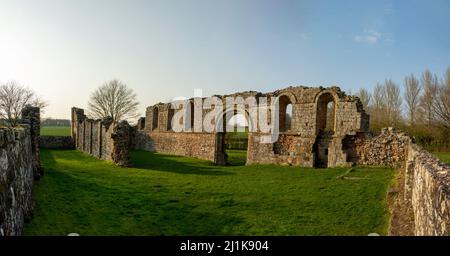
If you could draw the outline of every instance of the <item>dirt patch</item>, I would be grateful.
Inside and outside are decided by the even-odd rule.
[[[400,168],[402,169],[398,169],[395,179],[391,185],[388,190],[387,198],[390,214],[390,219],[388,235],[391,236],[414,236],[414,218],[412,206],[410,201],[406,200],[405,201],[404,190],[405,175],[404,168]]]

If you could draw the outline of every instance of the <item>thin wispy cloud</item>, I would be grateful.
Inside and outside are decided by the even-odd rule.
[[[382,33],[377,31],[373,29],[365,29],[362,35],[356,35],[354,38],[355,41],[361,43],[375,44],[381,40],[383,36]]]

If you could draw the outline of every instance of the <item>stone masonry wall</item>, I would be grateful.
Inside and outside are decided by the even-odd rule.
[[[394,207],[405,207],[395,211],[391,211],[398,216],[392,216],[392,218],[408,220],[407,216],[401,216],[408,209],[412,209],[413,219],[413,223],[409,223],[413,228],[413,235],[424,236],[450,235],[450,167],[414,143],[412,139],[404,133],[391,128],[383,128],[381,134],[376,136],[366,133],[362,134],[358,134],[353,138],[345,140],[345,143],[352,144],[353,150],[349,150],[348,154],[353,156],[358,164],[366,165],[389,166],[394,166],[401,169],[404,174],[404,185],[401,192],[405,197],[399,199],[401,202],[394,205]],[[395,222],[391,222],[391,230],[396,230],[396,234],[402,235],[402,227],[393,225],[401,225]]]
[[[22,118],[20,126],[12,128],[0,128],[0,236],[10,236],[21,235],[23,227],[24,221],[31,218],[33,209],[32,192],[32,187],[35,179],[39,179],[44,173],[40,164],[39,153],[39,144],[38,139],[40,132],[40,119],[39,108],[27,106],[22,110]]]
[[[408,147],[408,152],[406,160],[405,177],[405,200],[412,206],[414,217],[414,234],[420,236],[433,236],[450,235],[450,166],[446,165],[435,157],[415,144],[411,143]]]
[[[28,126],[21,128],[1,128],[0,131],[0,236],[10,236],[21,235],[24,220],[31,217],[33,207],[32,196],[32,189],[34,174],[33,170],[34,164],[34,159],[30,137],[30,130]]]
[[[113,124],[111,118],[106,118],[99,120],[88,119],[84,114],[84,109],[72,108],[72,124],[71,131],[73,140],[75,143],[75,148],[83,152],[104,160],[108,160],[113,162],[120,166],[131,166],[131,160],[129,154],[132,128],[125,120],[117,124]]]
[[[358,97],[348,96],[337,87],[312,87],[296,86],[267,93],[253,92],[244,92],[227,95],[216,95],[226,107],[226,97],[241,97],[245,100],[252,99],[259,101],[260,97],[266,97],[269,102],[278,98],[280,103],[279,113],[280,129],[281,133],[278,140],[273,143],[262,143],[260,139],[264,134],[258,129],[249,134],[248,153],[247,164],[262,164],[267,163],[288,165],[325,167],[346,166],[353,164],[348,159],[343,141],[347,136],[368,131],[369,117],[365,112]],[[201,118],[197,118],[193,125],[195,132],[188,131],[177,134],[171,131],[171,118],[178,110],[172,109],[170,103],[159,103],[147,108],[145,119],[141,119],[140,130],[146,133],[149,137],[142,136],[142,133],[138,133],[139,139],[133,144],[156,151],[164,150],[165,153],[174,153],[201,158],[205,158],[204,148],[208,148],[213,151],[209,153],[208,159],[215,159],[215,164],[223,164],[226,159],[223,136],[220,132],[198,132],[197,128],[201,128],[203,117],[214,109],[205,109],[195,115],[202,114]],[[334,124],[327,124],[327,106],[330,102],[334,104]],[[218,114],[215,125],[216,129],[224,122],[222,116],[235,109],[224,109],[223,113]],[[289,124],[285,125],[287,105],[292,105],[292,113]],[[194,105],[206,99],[190,99],[190,104]],[[253,110],[246,105],[244,116]],[[327,126],[332,127],[331,134],[324,131]],[[250,123],[257,124],[258,120],[246,120]],[[175,145],[183,148],[177,149],[171,149]]]
[[[39,139],[39,145],[41,149],[75,149],[75,144],[73,138],[70,136],[40,136]]]
[[[163,132],[152,132],[150,138],[153,142],[155,151],[168,154],[181,155],[191,157],[195,157],[200,159],[209,160],[213,162],[224,162],[223,156],[217,156],[219,149],[216,148],[216,141],[220,135],[213,133],[185,133]],[[222,157],[222,160],[215,159],[218,157]]]
[[[362,133],[354,138],[353,145],[355,151],[348,154],[356,154],[356,163],[363,165],[392,166],[396,166],[400,163],[403,163],[406,159],[408,151],[408,147],[413,140],[403,132],[399,132],[390,127],[391,128],[383,128],[380,135],[374,136],[369,133]],[[352,148],[352,146],[347,146],[347,148]]]

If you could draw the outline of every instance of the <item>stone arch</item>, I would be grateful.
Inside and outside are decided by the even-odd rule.
[[[336,123],[337,125],[336,114],[337,102],[338,102],[336,94],[331,91],[323,91],[316,96],[315,104],[316,114],[316,134],[320,134],[321,132],[325,132],[336,133]],[[331,109],[330,107],[331,104]]]
[[[167,131],[172,131],[173,129],[173,118],[175,113],[175,109],[173,107],[172,103],[168,103],[167,110],[168,111],[167,114]]]
[[[152,130],[157,130],[159,126],[159,108],[158,106],[154,106],[152,110],[152,129],[150,130],[154,131]]]
[[[256,131],[256,127],[253,127],[254,124],[258,124],[256,122],[252,122],[251,115],[250,115],[248,110],[247,109],[243,111],[241,110],[229,108],[218,114],[216,118],[215,129],[216,132],[221,131],[219,129],[221,125],[222,127],[221,133],[222,132],[226,132],[226,128],[225,130],[227,123],[231,120],[226,120],[226,116],[228,112],[233,112],[233,116],[240,114],[245,118],[249,126],[249,131],[253,131],[255,129]]]
[[[239,114],[244,116],[249,127],[249,131],[252,131],[254,123],[252,121],[248,109],[242,110],[235,109],[229,108],[221,112],[216,118],[215,130],[216,132],[216,148],[217,150],[216,155],[216,159],[215,163],[221,165],[239,165],[246,164],[247,160],[247,156],[244,162],[237,163],[232,161],[230,162],[228,157],[227,150],[227,145],[230,141],[228,140],[230,139],[229,135],[235,131],[230,131],[226,130],[226,124],[230,121],[227,117],[227,113],[232,113],[232,117]],[[249,134],[246,139],[237,143],[241,146],[245,146],[245,150],[248,151],[248,146]],[[223,130],[218,130],[222,126]]]
[[[194,132],[195,118],[195,104],[193,100],[189,100],[189,118],[190,124],[189,122],[190,127],[190,131],[193,132]]]
[[[278,96],[278,101],[279,107],[278,111],[279,123],[279,131],[282,132],[287,132],[292,130],[293,124],[292,122],[293,118],[296,99],[294,95],[290,93],[283,93],[279,95]]]

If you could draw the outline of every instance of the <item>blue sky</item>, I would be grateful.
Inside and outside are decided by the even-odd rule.
[[[32,88],[44,97],[50,104],[45,115],[57,118],[69,118],[71,106],[85,107],[90,92],[105,81],[117,78],[128,84],[138,94],[142,115],[146,106],[178,96],[192,96],[195,88],[202,88],[205,95],[221,94],[245,90],[270,91],[291,85],[322,86],[338,85],[344,90],[355,92],[361,87],[371,88],[379,81],[390,78],[401,84],[405,75],[412,73],[419,75],[426,68],[441,75],[450,64],[450,1],[441,0],[425,1],[300,1],[245,1],[199,0],[134,1],[90,0],[16,1],[0,0],[0,81],[16,80]]]

